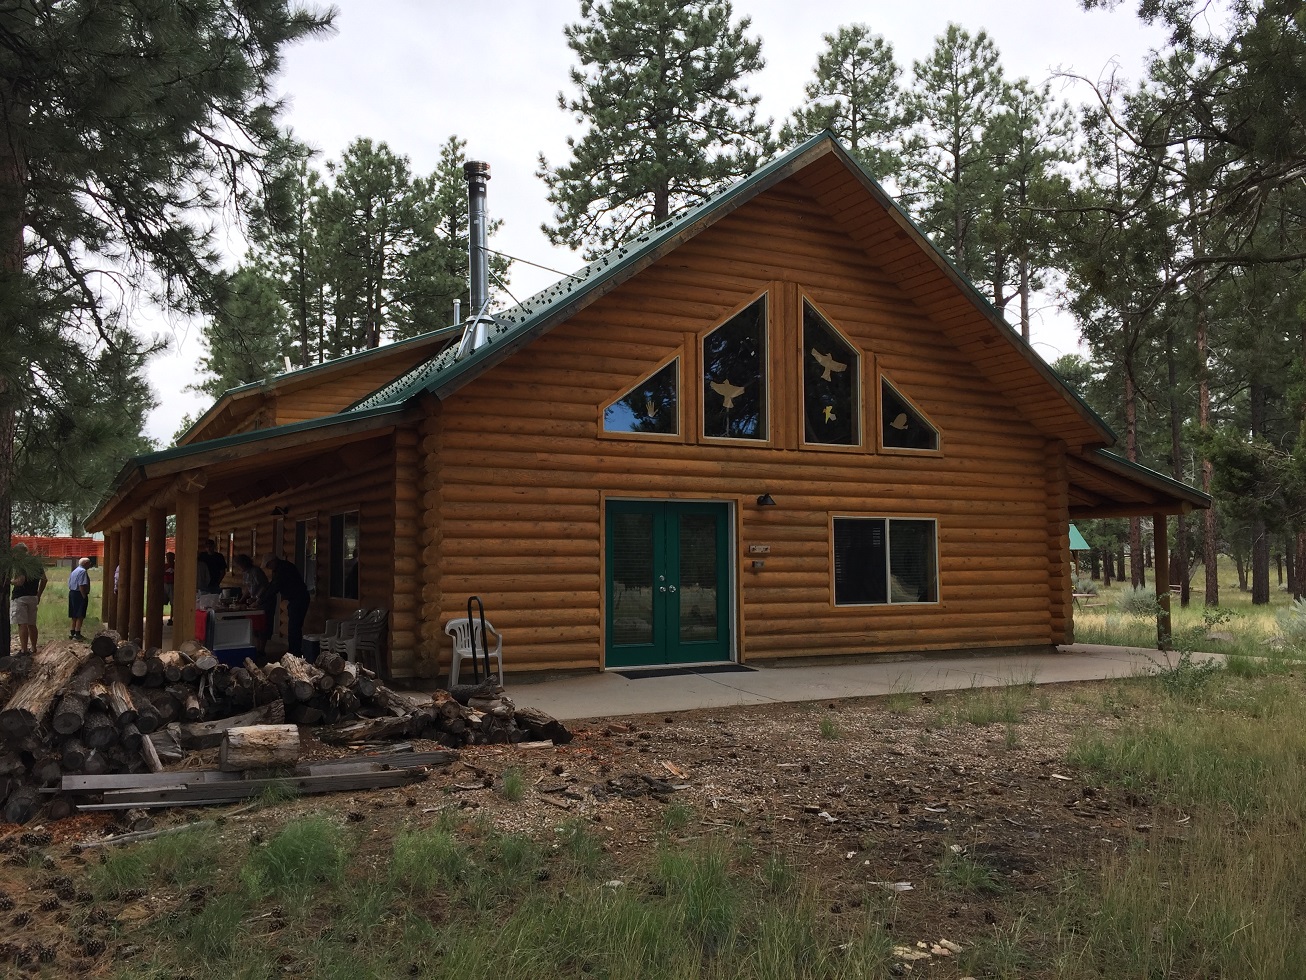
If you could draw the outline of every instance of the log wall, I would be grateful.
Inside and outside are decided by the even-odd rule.
[[[429,418],[423,438],[423,650],[444,620],[461,615],[467,594],[482,595],[491,621],[504,632],[507,668],[598,667],[603,652],[603,506],[608,497],[670,497],[734,501],[739,649],[742,658],[1049,644],[1066,632],[1065,571],[1050,564],[1065,514],[1064,472],[1054,473],[1047,441],[971,364],[861,247],[856,246],[801,189],[789,183],[758,197],[630,281],[461,389],[443,405],[439,422]],[[937,604],[836,607],[832,599],[831,518],[837,514],[934,518],[938,523],[941,598]],[[770,297],[770,441],[766,445],[711,442],[701,439],[699,343],[701,336],[766,289]],[[861,352],[864,447],[853,450],[801,446],[801,300],[805,294]],[[600,435],[600,408],[675,354],[681,355],[682,441]],[[943,437],[942,454],[877,453],[879,371],[928,415]],[[764,570],[749,571],[748,545],[770,545]],[[757,508],[760,493],[771,493],[779,506]]]

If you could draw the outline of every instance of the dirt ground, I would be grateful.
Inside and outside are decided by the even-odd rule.
[[[646,859],[666,826],[665,808],[684,803],[693,814],[672,836],[744,835],[759,853],[779,852],[824,885],[831,916],[855,916],[892,894],[885,920],[895,941],[911,953],[912,976],[958,977],[947,943],[965,948],[1008,926],[1020,912],[1055,892],[1069,867],[1090,867],[1144,835],[1183,833],[1182,817],[1156,813],[1145,798],[1088,782],[1065,761],[1068,746],[1083,730],[1128,724],[1130,687],[1125,683],[1026,688],[1019,692],[977,691],[729,709],[582,722],[571,726],[576,739],[563,747],[486,746],[462,750],[461,761],[408,788],[307,798],[227,817],[216,830],[240,839],[276,828],[299,812],[338,812],[385,841],[400,827],[453,807],[490,820],[497,828],[547,836],[566,819],[587,819],[619,869]],[[80,925],[89,898],[83,872],[99,853],[76,845],[121,830],[110,814],[87,814],[45,825],[0,828],[0,964],[27,961],[44,975],[111,975],[113,960],[124,952],[111,927],[151,918],[168,904],[167,895],[137,895],[98,910],[100,931]],[[962,887],[939,872],[949,853],[989,869],[1002,891],[989,892]],[[219,816],[220,809],[153,810],[158,827]],[[503,771],[515,765],[525,775],[525,798],[510,802],[498,789]],[[304,729],[309,754],[323,757],[350,753],[323,745]],[[1012,720],[974,724],[997,706]]]

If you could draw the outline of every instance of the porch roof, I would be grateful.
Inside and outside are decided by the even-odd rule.
[[[1210,507],[1211,499],[1207,494],[1149,468],[1129,461],[1111,452],[1099,449],[1082,454],[1068,454],[1067,461],[1069,484],[1069,515],[1071,519],[1138,516],[1154,514],[1177,514]]]

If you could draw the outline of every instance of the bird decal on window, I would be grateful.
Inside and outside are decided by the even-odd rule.
[[[651,419],[656,417],[658,409],[657,404],[650,398],[646,399],[645,412],[646,416]]]
[[[829,423],[835,420],[836,418],[834,407],[830,405],[826,405],[823,409],[823,413],[825,422]]]
[[[729,409],[733,407],[733,400],[745,391],[745,387],[732,385],[728,379],[723,382],[710,382],[710,387],[713,391],[722,396],[724,408]]]
[[[893,428],[899,430],[905,430],[908,426],[908,418],[906,412],[898,414],[889,424]]]
[[[846,370],[848,365],[835,360],[832,354],[824,354],[812,348],[810,352],[813,357],[823,368],[822,380],[828,381],[832,381],[832,372],[836,373],[840,373]]]

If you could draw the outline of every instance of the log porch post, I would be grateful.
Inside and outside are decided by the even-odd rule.
[[[132,547],[130,563],[130,575],[127,581],[121,583],[119,587],[128,589],[129,611],[127,629],[131,639],[138,642],[143,641],[143,628],[145,592],[146,518],[137,518],[132,521]]]
[[[174,576],[173,628],[171,644],[174,649],[179,649],[181,644],[195,638],[194,629],[197,575],[199,519],[199,493],[197,489],[189,491],[179,489],[176,498],[176,564]]]
[[[166,548],[166,513],[162,508],[152,507],[148,514],[148,553],[147,557],[148,583],[146,601],[143,645],[147,648],[162,647],[164,594],[163,573]]]
[[[119,541],[119,531],[111,529],[105,532],[104,561],[102,565],[101,604],[101,620],[107,628],[116,629],[117,619],[116,599],[112,589],[112,571],[116,567]]]
[[[1158,603],[1157,626],[1158,650],[1167,651],[1172,649],[1171,601],[1169,567],[1169,547],[1166,515],[1158,513],[1153,515],[1154,535],[1154,584]]]
[[[124,638],[130,638],[130,590],[131,558],[133,550],[133,526],[129,522],[120,532],[117,558],[116,621],[115,627]],[[106,569],[105,588],[114,589],[114,569]]]

